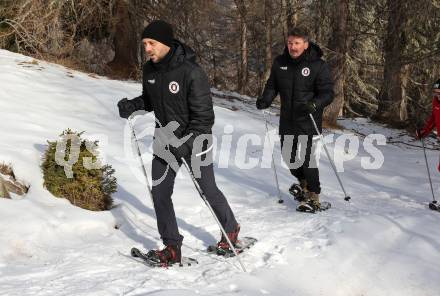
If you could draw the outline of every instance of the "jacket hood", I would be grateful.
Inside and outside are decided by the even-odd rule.
[[[171,53],[171,57],[165,57],[164,60],[157,62],[159,63],[154,63],[151,61],[148,62],[149,65],[153,67],[153,69],[161,71],[166,71],[177,67],[186,61],[189,61],[195,64],[196,60],[196,55],[194,51],[190,47],[183,43],[175,39],[174,38]]]
[[[196,55],[193,49],[188,46],[185,44],[177,40],[174,40],[173,43],[175,50],[172,60],[173,61],[174,60],[179,63],[184,61],[187,60],[192,62],[196,62]]]

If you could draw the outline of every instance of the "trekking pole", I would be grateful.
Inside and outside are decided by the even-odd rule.
[[[200,196],[210,211],[215,220],[220,228],[221,231],[223,235],[226,239],[234,254],[242,268],[244,272],[247,272],[245,268],[238,255],[238,253],[229,238],[225,230],[216,216],[214,211],[208,201],[204,193],[196,179],[189,166],[185,159],[182,157],[181,159],[189,174]]]
[[[344,200],[348,201],[352,198],[349,196],[348,196],[343,185],[335,166],[335,165],[325,144],[324,141],[323,137],[319,130],[312,114],[310,113],[309,115],[312,121],[316,131],[318,134],[321,140],[322,144],[324,148],[328,158],[334,171],[340,185],[345,195]]]
[[[130,118],[128,118],[128,121],[130,128],[132,132],[132,136],[134,137],[138,155],[139,159],[141,163],[143,173],[145,177],[147,185],[147,189],[153,205],[154,205],[151,186],[149,182],[147,172],[144,163],[143,163],[140,149],[137,137],[135,131],[131,122]]]
[[[430,187],[432,195],[433,201],[429,204],[429,208],[432,209],[436,209],[438,208],[436,199],[435,198],[432,182],[431,176],[427,159],[426,151],[425,147],[425,143],[423,138],[419,139],[421,140],[423,148],[424,156],[429,179]]]
[[[279,198],[278,203],[283,203],[284,201],[281,196],[280,186],[279,185],[276,168],[274,158],[273,152],[272,150],[271,156],[272,160],[271,161],[271,166],[273,170],[275,182],[276,182],[276,186],[278,191],[278,196]],[[268,125],[268,120],[266,114],[267,113],[263,110],[264,119],[265,119],[266,132],[268,139],[270,147],[272,147],[272,145],[270,139]]]

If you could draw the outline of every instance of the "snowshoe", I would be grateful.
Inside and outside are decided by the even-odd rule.
[[[297,207],[296,210],[300,212],[314,213],[318,211],[324,211],[330,208],[332,205],[328,202],[320,202],[319,199],[319,194],[317,194],[313,192],[307,192],[305,195],[305,200],[301,202],[300,203]]]
[[[234,247],[238,254],[242,253],[251,247],[257,242],[257,238],[248,237],[244,237],[237,241],[234,245]],[[208,253],[215,254],[219,256],[223,256],[228,258],[230,257],[234,257],[235,255],[232,249],[228,246],[227,248],[223,247],[219,247],[218,243],[217,245],[212,245],[208,246],[207,251]]]
[[[240,226],[241,225],[237,224],[236,228],[233,232],[227,233],[229,239],[233,245],[238,254],[242,252],[246,249],[253,245],[257,240],[253,238],[247,237],[243,239],[238,240],[238,235],[240,231]],[[218,255],[227,257],[231,257],[235,256],[235,255],[224,235],[222,234],[220,241],[216,245],[212,245],[207,248],[208,253],[214,253]]]
[[[319,207],[318,207],[315,205],[311,205],[311,204],[306,202],[302,202],[297,206],[296,210],[299,212],[315,213],[318,211],[323,211],[327,210],[331,208],[331,203],[329,202],[324,201],[320,203]]]
[[[440,211],[440,204],[436,201],[432,201],[429,205],[429,207],[431,210]]]
[[[194,259],[189,257],[185,257],[181,256],[180,247],[171,245],[161,250],[151,250],[145,253],[136,248],[131,248],[131,256],[133,257],[142,259],[148,266],[153,267],[169,267],[175,265],[182,266],[190,266],[198,263],[198,261]]]

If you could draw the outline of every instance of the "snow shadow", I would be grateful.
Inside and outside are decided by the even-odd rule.
[[[436,251],[440,253],[440,243],[431,237],[427,236],[421,232],[426,231],[426,229],[420,228],[420,232],[416,232],[412,230],[405,227],[395,219],[392,218],[387,215],[383,214],[382,214],[378,216],[380,216],[387,220],[397,227],[402,233],[406,233],[409,237],[416,237],[424,241],[435,249],[436,249]],[[428,209],[426,209],[426,211],[431,211]]]
[[[252,170],[259,170],[258,175],[254,173],[245,175],[239,169],[233,168],[226,169],[220,168],[215,168],[215,175],[221,175],[226,180],[236,180],[237,184],[239,184],[240,191],[249,192],[247,191],[253,192],[253,196],[250,198],[266,198],[277,199],[278,193],[272,169],[255,168]],[[290,173],[282,168],[277,168],[277,174],[279,182],[281,194],[286,206],[289,208],[295,208],[295,202],[292,201],[292,198],[288,192],[288,187],[284,185],[286,183],[286,179],[289,180],[291,185],[296,180]],[[266,180],[262,181],[262,178],[254,176],[267,176]],[[219,187],[222,191],[222,184],[219,184]],[[226,198],[228,198],[227,194],[225,192]]]
[[[118,184],[118,193],[121,204],[111,211],[117,220],[121,225],[120,230],[130,238],[135,241],[142,244],[147,249],[155,248],[160,240],[156,225],[152,226],[138,219],[136,221],[128,216],[126,212],[124,212],[124,208],[132,212],[135,217],[140,214],[135,214],[131,208],[134,208],[141,213],[150,217],[156,223],[156,218],[154,209],[148,207],[135,196],[129,192],[122,186]],[[215,243],[218,240],[213,235],[202,228],[189,224],[180,218],[176,217],[179,228],[184,230],[191,234],[195,238],[203,242],[205,246]],[[144,198],[148,199],[150,197],[146,196]]]

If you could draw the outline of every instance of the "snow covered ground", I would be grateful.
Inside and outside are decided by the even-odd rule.
[[[322,198],[334,204],[331,210],[313,215],[295,212],[296,202],[290,199],[287,190],[293,180],[287,169],[276,164],[285,203],[279,205],[271,169],[258,166],[249,170],[240,169],[235,161],[236,151],[232,149],[228,168],[216,167],[216,177],[219,186],[227,197],[242,227],[241,235],[257,237],[260,242],[240,257],[249,272],[244,274],[236,260],[207,255],[202,250],[219,239],[218,227],[195,190],[186,172],[181,170],[177,178],[173,199],[181,232],[185,236],[183,254],[199,259],[200,265],[187,268],[151,269],[129,257],[129,250],[134,246],[147,249],[161,247],[155,221],[154,211],[142,180],[137,157],[124,153],[124,136],[127,132],[126,121],[118,117],[116,103],[120,98],[138,96],[141,84],[98,78],[40,61],[33,63],[31,58],[0,50],[0,161],[12,163],[17,177],[31,184],[30,192],[24,198],[0,199],[0,295],[298,295],[440,295],[440,213],[426,209],[431,196],[422,151],[411,137],[361,119],[340,121],[346,131],[325,131],[334,134],[336,140],[342,133],[359,133],[360,146],[358,156],[339,145],[329,144],[330,153],[354,158],[346,162],[341,177],[352,199],[351,203],[346,202],[326,156],[322,152],[321,163]],[[57,199],[44,189],[39,165],[48,140],[54,140],[66,128],[82,131],[88,136],[101,138],[106,161],[116,169],[118,192],[114,195],[116,207],[112,211],[96,213],[80,209],[61,199]],[[233,127],[233,149],[241,136],[249,133],[264,136],[265,126],[261,113],[240,101],[226,102],[215,99],[223,107],[215,107],[216,119],[214,132],[219,139]],[[382,132],[393,144],[377,147],[385,157],[380,170],[362,169],[362,158],[370,155],[363,148],[363,135]],[[436,193],[439,197],[440,176],[437,170],[438,151],[427,150]],[[137,117],[135,125],[139,134],[153,122],[149,115]],[[141,146],[148,171],[151,137],[142,137]],[[254,158],[262,155],[261,145],[250,145],[246,152]],[[279,142],[275,153],[279,160]]]

